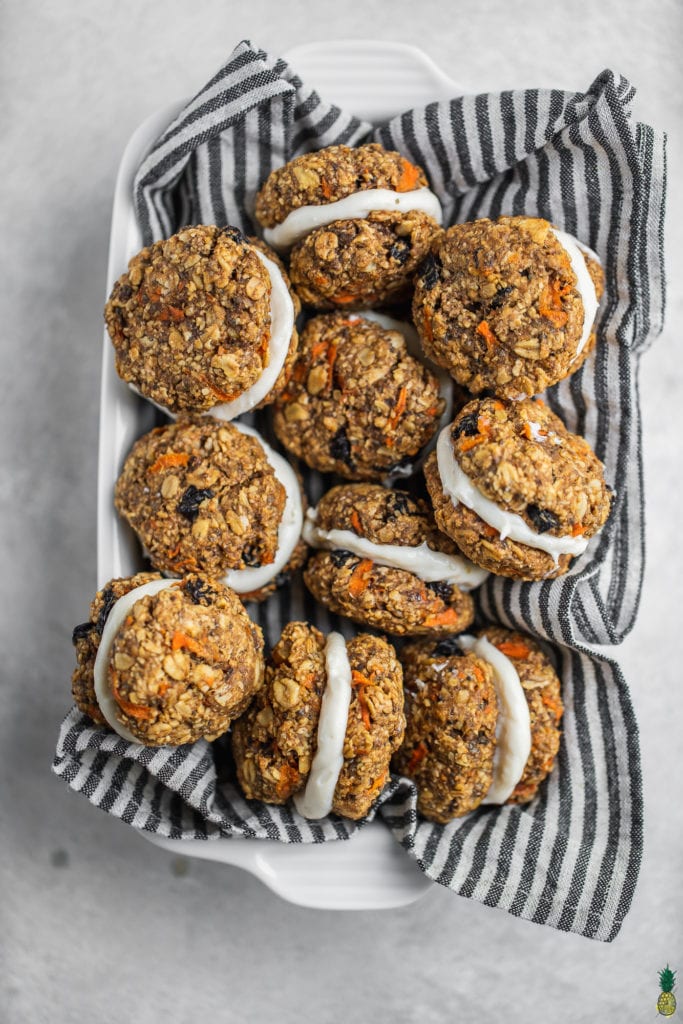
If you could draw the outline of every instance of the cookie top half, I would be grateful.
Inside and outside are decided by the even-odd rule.
[[[244,432],[233,425],[204,417],[160,426],[137,441],[126,460],[115,488],[115,507],[135,531],[156,568],[173,573],[199,571],[220,577],[228,571],[273,564],[279,545],[279,530],[287,499],[287,490],[278,478],[258,437]]]
[[[243,712],[263,681],[263,640],[260,629],[250,621],[237,595],[229,588],[202,575],[191,574],[180,580],[163,579],[157,574],[140,574],[128,580],[114,580],[96,596],[91,609],[91,620],[75,630],[78,666],[73,679],[74,697],[79,708],[99,723],[105,723],[128,740],[151,746],[186,744],[202,738],[212,740],[226,731],[233,719]]]
[[[322,472],[335,472],[349,479],[381,479],[404,460],[412,460],[434,434],[445,403],[440,393],[438,377],[408,352],[405,339],[401,333],[354,314],[335,313],[316,317],[309,321],[301,335],[299,354],[286,390],[275,403],[274,426],[279,440],[292,453]]]
[[[583,352],[589,345],[604,279],[596,254],[542,218],[502,217],[495,221],[484,219],[453,226],[435,238],[430,253],[417,276],[413,304],[413,316],[427,353],[474,394],[486,389],[503,396],[533,395],[562,379],[581,365]]]
[[[385,189],[398,192],[412,191],[417,188],[427,187],[428,183],[423,171],[396,152],[386,150],[376,142],[355,148],[339,145],[304,154],[272,172],[256,197],[256,216],[262,227],[271,228],[283,222],[290,212],[304,206],[323,205],[338,201],[359,191],[373,189]]]
[[[171,412],[202,411],[233,404],[265,377],[267,382],[248,407],[258,405],[277,384],[296,336],[294,325],[296,308],[282,264],[260,243],[251,242],[235,228],[197,225],[147,247],[131,259],[127,271],[116,281],[105,309],[105,322],[114,346],[118,375],[149,399]]]

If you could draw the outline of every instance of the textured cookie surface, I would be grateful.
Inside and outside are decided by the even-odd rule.
[[[105,310],[105,320],[115,348],[117,373],[147,397],[172,411],[205,411],[218,404],[232,400],[254,384],[269,361],[271,328],[271,280],[266,268],[257,255],[252,244],[236,229],[202,225],[188,228],[139,252],[130,262],[128,269],[115,284]]]
[[[386,189],[401,192],[427,186],[427,180],[422,170],[409,162],[395,151],[387,151],[375,142],[367,145],[352,148],[340,145],[304,154],[272,172],[256,198],[256,217],[264,227],[272,227],[282,222],[292,210],[309,205],[322,205],[342,199],[356,192],[368,189]]]
[[[538,218],[502,217],[495,222],[485,219],[453,226],[436,238],[430,253],[417,277],[413,305],[413,316],[427,353],[474,394],[488,388],[501,395],[534,395],[577,369],[587,353],[576,356],[584,322],[584,306],[568,254],[546,221]],[[592,259],[584,257],[599,299],[605,282],[600,266]]]
[[[239,569],[272,563],[278,545],[278,529],[285,503],[285,488],[277,479],[261,445],[254,437],[241,433],[235,426],[205,417],[194,421],[181,421],[154,430],[137,441],[125,463],[115,489],[115,507],[135,530],[155,567],[170,572],[200,571],[219,576],[229,569]]]
[[[516,402],[489,398],[474,400],[463,408],[453,422],[450,434],[454,459],[479,492],[505,510],[520,516],[532,530],[552,536],[590,537],[601,528],[609,515],[611,496],[604,479],[603,466],[584,439],[568,431],[560,419],[539,399],[527,399]],[[455,505],[444,491],[438,468],[436,452],[430,455],[425,464],[425,477],[434,508],[436,522],[474,563],[498,574],[523,579],[551,578],[566,570],[570,561],[569,555],[560,555],[557,564],[551,554],[510,539],[500,540],[500,533],[462,503]]]
[[[263,680],[262,638],[260,629],[250,621],[237,595],[228,588],[203,576],[192,574],[153,595],[142,596],[134,605],[113,639],[108,665],[108,681],[117,706],[117,717],[141,743],[152,746],[190,743],[202,738],[212,740],[226,731],[232,720],[245,710]],[[82,664],[79,690],[91,665]],[[93,610],[105,600],[106,590],[96,600]]]
[[[411,571],[384,566],[341,549],[317,552],[308,562],[304,575],[305,583],[317,599],[333,611],[361,623],[398,635],[434,635],[466,628],[474,618],[474,600],[455,586],[443,582],[425,583]],[[323,530],[348,530],[374,543],[412,547],[427,543],[433,550],[453,554],[458,554],[456,544],[437,529],[427,503],[402,491],[395,491],[373,484],[349,484],[332,488],[318,503],[316,526]]]
[[[361,309],[408,300],[413,276],[428,252],[431,241],[441,228],[431,216],[418,210],[404,212],[374,211],[364,219],[338,220],[313,231],[293,247],[290,258],[290,272],[292,285],[303,303],[319,309],[328,309],[353,306]]]
[[[287,388],[274,406],[274,427],[281,444],[312,467],[325,472],[334,472],[351,479],[382,479],[391,469],[405,460],[410,461],[434,435],[444,405],[436,376],[407,352],[405,340],[400,333],[363,318],[338,313],[314,317],[301,334],[299,355]]]

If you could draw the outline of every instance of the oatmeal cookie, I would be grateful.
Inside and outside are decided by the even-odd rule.
[[[172,413],[213,411],[226,420],[272,400],[285,385],[296,349],[297,337],[294,321],[300,307],[280,260],[260,241],[247,239],[235,228],[197,225],[151,245],[132,258],[126,271],[116,283],[105,308],[105,322],[114,346],[117,373],[143,395]]]
[[[412,314],[427,353],[473,394],[488,389],[500,396],[534,395],[578,369],[595,342],[592,328],[605,281],[596,254],[540,218],[502,217],[495,221],[484,219],[451,227],[436,238],[416,280]]]
[[[604,467],[583,438],[569,432],[559,418],[538,398],[512,402],[488,397],[474,400],[463,408],[451,426],[442,431],[437,446],[425,463],[425,477],[438,527],[450,536],[472,562],[496,574],[524,580],[539,580],[558,576],[567,571],[572,558],[584,551],[590,537],[600,530],[609,516],[611,495],[603,476]]]
[[[177,745],[218,738],[246,708],[263,681],[263,641],[260,629],[250,621],[236,594],[221,583],[193,573],[180,580],[165,580],[158,574],[141,573],[129,579],[114,580],[98,593],[91,606],[89,622],[76,627],[74,634],[78,663],[72,679],[75,704],[98,724],[108,725],[129,741],[151,746]]]
[[[474,619],[474,604],[468,591],[482,582],[486,574],[461,557],[454,542],[437,529],[428,505],[404,491],[393,490],[374,484],[347,484],[333,488],[324,495],[315,510],[310,509],[304,526],[304,538],[310,547],[321,549],[308,562],[304,575],[305,583],[315,598],[331,610],[363,624],[397,635],[439,635],[465,629]]]
[[[504,628],[491,626],[481,631],[478,638],[452,636],[440,641],[418,641],[405,646],[400,656],[404,667],[407,724],[404,742],[392,761],[395,771],[414,780],[418,789],[418,811],[429,819],[443,824],[473,810],[481,804],[525,803],[534,798],[541,783],[552,770],[560,741],[559,723],[563,712],[559,680],[550,662],[534,639]],[[507,705],[517,702],[516,717],[499,722],[504,691]],[[526,720],[518,711],[526,707]]]
[[[231,737],[239,782],[247,798],[283,805],[292,796],[305,816],[318,817],[330,812],[354,819],[365,816],[388,779],[390,757],[401,742],[404,729],[402,671],[392,646],[378,637],[361,634],[346,643],[346,668],[350,681],[350,700],[345,728],[343,716],[334,730],[323,697],[332,684],[329,672],[336,662],[330,656],[330,640],[345,644],[338,633],[326,639],[315,627],[297,621],[286,626],[267,663],[265,683],[248,711],[235,724]],[[318,804],[317,811],[311,803],[310,788],[318,788],[322,766],[316,761],[321,752],[319,733],[321,714],[326,715],[325,733],[336,732],[341,756],[328,780],[327,803]]]
[[[292,282],[302,301],[319,309],[330,309],[351,304],[361,308],[408,299],[411,280],[441,223],[441,209],[437,197],[430,191],[423,171],[398,154],[374,143],[353,149],[342,145],[307,153],[272,172],[256,199],[256,216],[264,227],[264,239],[275,248],[292,249],[290,267]]]
[[[300,350],[288,387],[274,405],[274,428],[278,438],[288,451],[304,460],[310,467],[358,480],[380,480],[405,463],[412,462],[435,433],[445,403],[437,376],[407,352],[405,337],[397,330],[387,330],[375,321],[353,314],[334,313],[316,317],[307,323],[300,340]]]
[[[306,550],[300,539],[303,516],[302,493],[298,479],[286,461],[276,453],[250,428],[204,417],[185,420],[154,429],[136,442],[125,462],[115,488],[116,511],[132,526],[155,569],[174,574],[197,571],[218,577],[247,599],[261,600],[303,562]]]

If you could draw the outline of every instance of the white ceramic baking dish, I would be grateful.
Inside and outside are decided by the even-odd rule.
[[[176,853],[224,862],[248,870],[279,895],[295,904],[326,909],[375,909],[401,906],[420,898],[432,884],[402,850],[382,823],[376,822],[358,831],[350,840],[316,845],[290,845],[238,838],[209,841],[174,841],[140,833],[157,845]],[[306,83],[316,88],[323,97],[372,122],[384,121],[405,109],[460,94],[462,90],[417,48],[403,44],[366,41],[344,41],[298,46],[283,55]],[[98,586],[103,586],[110,578],[129,575],[141,569],[138,549],[127,527],[116,517],[113,504],[114,485],[124,459],[134,440],[154,424],[154,408],[135,395],[116,375],[112,347],[105,330],[102,367],[98,486]],[[107,278],[107,296],[131,257],[143,246],[134,215],[132,184],[136,169],[153,142],[184,104],[178,101],[148,118],[133,134],[123,154],[115,187]]]

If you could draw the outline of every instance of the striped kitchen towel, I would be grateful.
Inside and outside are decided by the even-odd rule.
[[[624,678],[614,662],[591,653],[584,644],[617,643],[634,624],[643,573],[643,503],[637,377],[639,355],[661,329],[664,303],[662,237],[665,179],[663,138],[648,127],[628,121],[633,88],[620,76],[605,70],[585,93],[531,90],[457,98],[405,113],[376,128],[323,101],[285,64],[244,41],[155,143],[139,169],[135,183],[136,211],[146,244],[189,223],[231,223],[252,234],[254,196],[270,170],[302,152],[338,143],[381,142],[423,165],[443,205],[447,223],[508,213],[544,216],[590,245],[601,257],[607,278],[596,352],[575,376],[548,392],[548,402],[570,428],[586,435],[603,461],[616,497],[610,522],[564,578],[532,584],[492,578],[479,593],[483,616],[546,639],[562,676],[566,711],[558,767],[531,805],[484,808],[444,827],[428,823],[417,816],[414,786],[394,777],[374,812],[429,877],[461,894],[529,919],[607,941],[616,935],[633,896],[642,848],[642,801],[637,728]],[[226,742],[150,750],[131,745],[72,710],[62,727],[53,769],[74,789],[135,828],[178,839],[219,839],[239,835],[289,842],[317,842],[348,837],[357,826],[334,818],[311,824],[291,810],[245,801],[235,786]],[[272,645],[286,621],[302,619],[352,635],[356,628],[330,615],[295,581],[252,612]],[[325,483],[317,474],[306,474],[309,499],[315,503]]]

